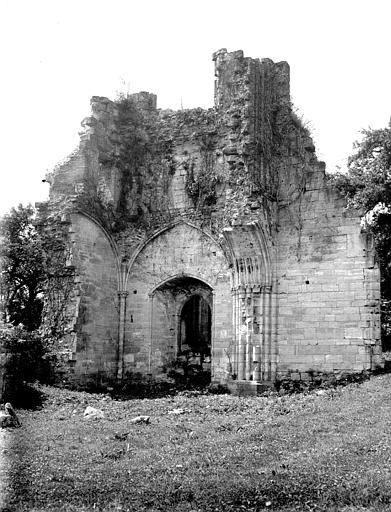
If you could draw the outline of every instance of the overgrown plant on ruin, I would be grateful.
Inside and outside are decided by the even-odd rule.
[[[45,259],[41,239],[34,224],[35,211],[31,205],[24,207],[20,205],[4,216],[0,224],[1,248],[0,260],[1,270],[0,278],[1,282],[2,301],[4,305],[4,320],[15,325],[23,324],[29,332],[37,329],[41,323],[42,297],[45,280]]]
[[[29,391],[25,384],[38,379],[44,382],[52,382],[60,377],[60,373],[67,369],[60,364],[63,356],[62,340],[67,324],[66,311],[70,292],[73,288],[73,272],[68,270],[67,276],[63,259],[67,251],[57,235],[40,229],[40,220],[35,209],[31,205],[25,206],[19,205],[4,216],[0,226],[2,239],[0,263],[1,272],[2,314],[0,321],[0,374],[0,397],[5,401],[9,400],[24,405],[28,403]],[[54,308],[49,313],[48,304],[54,304]],[[43,327],[41,320],[42,315],[46,319]]]
[[[367,129],[362,131],[362,140],[354,144],[354,153],[349,157],[347,173],[339,173],[331,177],[336,186],[347,198],[349,207],[358,211],[361,216],[362,229],[372,237],[381,271],[382,315],[382,333],[383,349],[391,351],[391,213],[391,123],[388,126],[382,129]]]

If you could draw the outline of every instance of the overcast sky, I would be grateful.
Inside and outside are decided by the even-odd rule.
[[[94,95],[107,96],[113,100],[118,92],[149,91],[158,94],[158,108],[209,107],[213,104],[214,69],[211,57],[213,52],[224,47],[231,51],[242,49],[246,56],[288,61],[291,69],[291,91],[293,102],[305,119],[311,124],[319,158],[325,161],[330,172],[349,155],[361,128],[387,126],[391,115],[391,93],[390,34],[391,0],[196,0],[0,0],[1,91],[1,166],[0,215],[19,203],[42,201],[47,197],[48,186],[41,181],[46,173],[77,146],[81,120],[90,113],[89,98]]]

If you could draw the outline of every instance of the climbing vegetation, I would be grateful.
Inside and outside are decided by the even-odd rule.
[[[33,396],[32,388],[26,384],[38,380],[43,383],[54,383],[54,370],[57,366],[57,355],[52,346],[47,339],[41,336],[38,331],[27,331],[24,327],[20,326],[16,327],[0,323],[0,353],[4,354],[0,365],[1,377],[0,399],[4,402],[9,401],[15,405],[19,405],[27,407],[32,405],[31,400]]]
[[[3,401],[10,401],[14,404],[29,406],[32,398],[27,382],[38,380],[45,382],[53,382],[55,369],[58,365],[57,355],[58,351],[53,336],[47,336],[42,329],[42,318],[45,313],[43,309],[44,301],[53,295],[53,279],[58,273],[47,253],[47,247],[58,248],[58,238],[47,233],[42,233],[38,227],[37,211],[30,205],[26,206],[20,205],[4,216],[0,223],[1,242],[0,257],[1,314],[0,323],[0,397]],[[62,281],[61,289],[64,294],[64,285]],[[60,303],[60,309],[64,310],[64,305]]]
[[[31,204],[25,207],[21,204],[16,208],[12,208],[10,212],[6,214],[0,223],[0,235],[2,240],[0,252],[1,280],[1,293],[4,306],[4,313],[8,322],[14,325],[23,324],[28,331],[36,330],[41,324],[42,300],[45,278],[45,259],[43,251],[42,240],[34,225],[35,211]]]
[[[375,130],[370,128],[362,131],[362,140],[354,145],[355,152],[349,157],[347,173],[339,173],[332,178],[336,186],[347,199],[349,206],[360,211],[362,215],[362,228],[373,237],[377,258],[381,271],[382,313],[382,324],[383,348],[389,350],[391,346],[391,122],[386,128]]]
[[[186,192],[192,200],[195,206],[204,207],[209,207],[214,205],[217,200],[217,196],[216,187],[220,181],[219,178],[214,171],[205,166],[195,173],[194,164],[192,161],[189,165],[186,165]]]
[[[216,204],[217,200],[217,186],[221,183],[221,179],[216,172],[215,163],[215,142],[213,136],[205,133],[199,137],[200,159],[200,165],[196,166],[194,159],[190,158],[184,165],[186,172],[186,180],[185,185],[187,194],[191,199],[195,207],[202,208],[207,208]]]

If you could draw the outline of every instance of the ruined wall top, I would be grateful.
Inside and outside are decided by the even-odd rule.
[[[208,109],[157,110],[157,95],[145,91],[123,96],[114,101],[104,97],[94,96],[91,100],[92,114],[83,120],[79,148],[48,177],[51,184],[50,201],[63,200],[99,219],[110,230],[122,231],[132,224],[154,223],[158,215],[180,209],[216,217],[219,228],[244,218],[246,222],[263,215],[274,216],[276,208],[297,198],[317,174],[322,181],[324,172],[316,158],[311,136],[291,109],[289,65],[285,62],[274,63],[271,59],[256,59],[245,57],[242,50],[231,52],[221,49],[212,55],[215,63],[215,107]]]
[[[264,97],[272,94],[275,98],[279,98],[280,103],[290,103],[290,71],[288,63],[284,61],[275,63],[270,59],[254,59],[245,57],[242,50],[229,52],[224,48],[214,53],[212,58],[215,63],[215,75],[217,79],[215,82],[215,104],[216,108],[226,108],[230,106],[233,100],[238,99],[241,95],[244,100],[250,100],[251,95],[263,96]]]
[[[140,91],[140,92],[129,95],[129,96],[134,102],[141,110],[151,111],[152,110],[156,110],[157,106],[157,95],[144,91]]]

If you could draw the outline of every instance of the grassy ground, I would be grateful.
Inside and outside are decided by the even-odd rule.
[[[20,411],[23,427],[12,432],[13,443],[8,449],[12,487],[8,501],[8,511],[134,511],[217,512],[269,510],[287,511],[391,511],[391,375],[381,375],[362,384],[304,395],[241,398],[225,395],[182,394],[173,398],[134,400],[126,402],[115,401],[106,397],[42,387],[46,398],[42,410]],[[105,419],[85,420],[82,413],[88,404],[104,410]],[[129,421],[137,415],[151,416],[150,424],[133,424]]]

